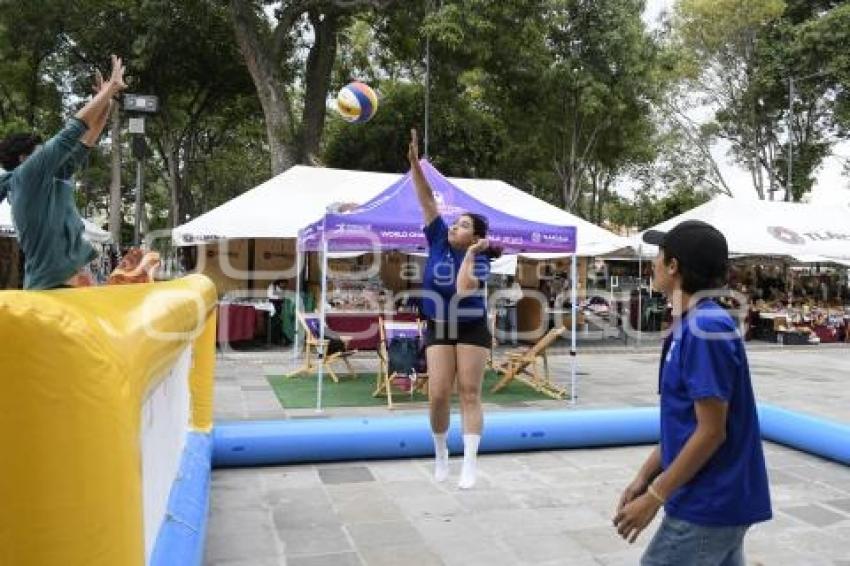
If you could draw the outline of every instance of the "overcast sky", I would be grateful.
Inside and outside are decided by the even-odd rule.
[[[848,187],[850,180],[843,172],[842,160],[833,157],[826,159],[818,172],[817,181],[812,193],[812,202],[821,203],[850,203],[850,191]],[[728,151],[728,145],[718,144],[714,152],[715,158],[720,165],[727,182],[737,197],[755,199],[756,195],[749,173],[734,164],[726,155]],[[647,0],[647,6],[643,19],[650,25],[655,25],[658,17],[664,10],[670,10],[675,0]],[[845,142],[834,146],[833,152],[846,159],[850,157],[850,143]],[[776,196],[781,197],[778,192]]]

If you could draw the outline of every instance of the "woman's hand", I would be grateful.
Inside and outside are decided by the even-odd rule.
[[[411,131],[411,139],[409,144],[408,153],[408,158],[410,162],[411,166],[417,166],[419,162],[418,145],[418,136],[417,131],[414,127]]]
[[[426,225],[429,225],[439,214],[437,204],[427,180],[424,175],[419,160],[417,131],[414,127],[411,131],[411,138],[408,149],[408,158],[410,162],[410,173],[415,186],[417,196],[423,213],[423,217]]]
[[[467,253],[476,254],[482,253],[489,248],[489,240],[486,238],[482,238],[468,247]]]

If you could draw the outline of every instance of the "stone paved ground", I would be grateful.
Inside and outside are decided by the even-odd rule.
[[[291,565],[296,566],[397,565],[544,565],[636,564],[650,532],[631,547],[617,537],[609,521],[618,495],[648,452],[647,446],[481,456],[479,485],[471,492],[460,492],[453,483],[437,484],[430,479],[430,462],[426,459],[289,466],[214,471],[206,560],[207,565]],[[769,443],[765,446],[776,518],[753,529],[747,540],[748,563],[772,565],[850,565],[850,468]],[[749,348],[758,400],[850,423],[850,348],[823,345],[801,349],[761,346]],[[424,405],[391,412],[382,407],[329,409],[318,415],[314,409],[282,410],[264,376],[288,372],[297,365],[290,352],[232,352],[218,356],[215,415],[218,420],[294,418],[424,413]],[[656,404],[657,348],[598,348],[579,355],[579,399],[574,408],[644,406]],[[570,356],[555,354],[552,367],[559,381],[568,381]],[[542,401],[522,404],[531,410],[570,407],[564,402]],[[375,361],[364,353],[354,363],[360,371],[374,371]],[[456,482],[460,461],[452,460],[452,477]],[[505,410],[493,404],[487,411]]]

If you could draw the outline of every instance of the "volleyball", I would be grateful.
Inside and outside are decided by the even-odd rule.
[[[373,89],[364,83],[360,82],[351,82],[339,91],[337,98],[337,108],[340,115],[346,122],[353,123],[364,123],[370,120],[376,113],[378,106],[378,99],[376,94]]]

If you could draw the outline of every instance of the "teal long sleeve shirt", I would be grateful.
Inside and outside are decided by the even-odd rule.
[[[0,192],[8,192],[18,240],[25,257],[24,289],[51,289],[61,286],[82,267],[97,257],[95,249],[83,236],[84,225],[76,207],[72,175],[87,156],[88,148],[79,141],[88,127],[81,121],[72,117],[61,131],[43,145],[11,172],[0,177]]]

